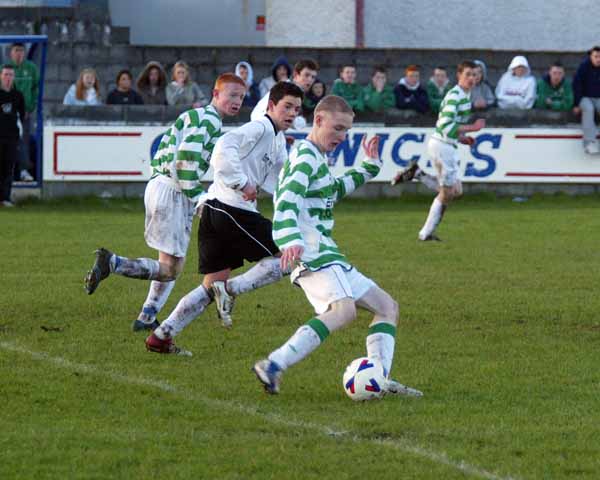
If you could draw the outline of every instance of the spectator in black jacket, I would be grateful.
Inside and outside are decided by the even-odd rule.
[[[122,105],[140,105],[144,103],[142,98],[136,91],[132,89],[132,75],[130,71],[125,69],[120,71],[117,75],[116,80],[117,87],[109,93],[107,100],[107,104]]]
[[[415,110],[421,113],[426,113],[429,109],[429,103],[426,90],[420,84],[420,73],[417,65],[409,65],[405,71],[405,75],[394,88],[394,92],[396,100],[396,108],[403,110]]]
[[[11,191],[14,168],[18,159],[18,145],[20,137],[17,121],[25,122],[25,101],[23,95],[14,86],[15,71],[11,65],[4,65],[0,70],[0,206],[7,207],[11,207],[15,205],[11,202]]]
[[[575,114],[581,114],[582,118],[583,140],[584,151],[589,154],[596,154],[600,153],[600,148],[596,139],[597,134],[597,130],[594,119],[595,111],[600,111],[600,46],[594,46],[588,53],[588,57],[578,68],[573,80],[574,106],[573,110]]]

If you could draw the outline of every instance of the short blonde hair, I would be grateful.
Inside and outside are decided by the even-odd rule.
[[[316,116],[318,113],[325,112],[334,113],[336,112],[350,114],[354,117],[354,113],[352,108],[345,99],[339,96],[335,95],[327,95],[321,99],[315,108],[314,113]]]

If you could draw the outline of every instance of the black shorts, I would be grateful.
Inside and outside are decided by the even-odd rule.
[[[272,222],[258,213],[233,207],[213,199],[207,201],[203,206],[198,233],[199,265],[199,273],[204,274],[213,273],[230,268],[232,270],[243,266],[244,260],[255,262],[263,258],[276,255],[279,251],[272,238]]]

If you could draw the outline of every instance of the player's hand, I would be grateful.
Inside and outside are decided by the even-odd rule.
[[[241,191],[242,191],[242,196],[244,200],[248,201],[252,201],[256,200],[257,196],[257,189],[254,185],[249,182],[248,182]]]
[[[472,126],[473,128],[472,132],[473,131],[478,131],[484,128],[486,124],[485,119],[480,118],[475,121]]]
[[[296,245],[286,249],[282,251],[282,255],[280,259],[280,263],[282,271],[290,271],[294,268],[296,264],[300,262],[304,249],[302,246]]]
[[[380,155],[379,154],[379,137],[376,135],[367,142],[366,140],[367,136],[365,135],[362,140],[362,147],[367,157],[373,159],[379,159]]]
[[[458,140],[461,144],[463,144],[471,146],[475,143],[475,139],[472,137],[462,135],[464,136],[460,136]]]
[[[581,108],[578,106],[574,107],[573,108],[573,113],[576,115],[580,115],[581,113]]]

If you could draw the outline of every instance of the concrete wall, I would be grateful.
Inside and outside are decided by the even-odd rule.
[[[310,47],[355,47],[355,2],[348,0],[301,0],[297,1],[281,0],[266,0],[267,29],[266,46]]]
[[[147,0],[139,1],[109,0],[111,18],[114,25],[131,27],[131,43],[135,45],[166,45],[189,46],[214,45],[265,45],[265,31],[256,31],[256,15],[265,15],[265,0],[221,0],[217,1],[207,0]]]
[[[600,18],[597,14],[598,4],[596,0],[435,0],[365,0],[365,43],[366,47],[396,48],[491,49],[497,50],[584,51],[599,42]]]

